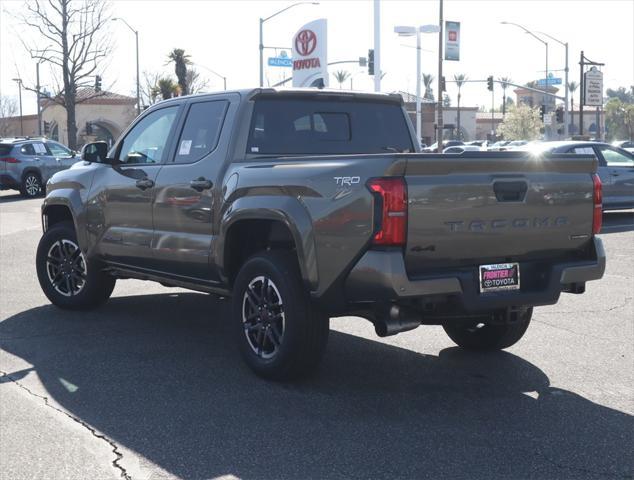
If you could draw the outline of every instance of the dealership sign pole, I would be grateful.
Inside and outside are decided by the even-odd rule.
[[[594,62],[585,57],[583,50],[580,54],[580,80],[579,123],[580,135],[584,134],[584,120],[583,116],[584,109],[584,105],[597,106],[602,106],[603,102],[603,73],[596,68],[598,66],[604,66],[604,63]],[[592,67],[588,72],[584,72],[585,66],[590,66]]]
[[[302,26],[292,39],[292,51],[293,87],[317,87],[322,88],[328,86],[327,56],[327,19],[319,19]]]

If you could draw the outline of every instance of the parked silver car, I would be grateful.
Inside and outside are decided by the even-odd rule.
[[[24,197],[35,197],[42,193],[47,181],[54,173],[71,167],[79,158],[74,151],[55,141],[44,138],[35,138],[22,137],[18,138],[8,138],[0,139],[0,188],[19,190]]]

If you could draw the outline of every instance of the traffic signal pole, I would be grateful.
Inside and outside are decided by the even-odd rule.
[[[374,64],[375,66],[374,83],[375,92],[381,92],[381,60],[380,37],[380,0],[374,0]]]

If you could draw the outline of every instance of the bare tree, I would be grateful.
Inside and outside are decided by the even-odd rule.
[[[201,75],[197,70],[192,67],[187,69],[186,76],[186,85],[188,94],[193,94],[203,92],[208,88],[209,84],[209,80]]]
[[[142,75],[142,80],[140,92],[141,94],[141,101],[142,105],[152,105],[161,100],[161,95],[158,87],[159,81],[162,77],[161,73],[144,71]]]
[[[57,91],[49,99],[65,108],[67,119],[68,144],[71,149],[75,149],[77,144],[76,105],[104,93],[93,90],[86,90],[78,97],[78,90],[94,85],[96,75],[100,74],[104,59],[112,51],[107,33],[107,24],[110,19],[108,2],[103,0],[31,0],[24,3],[24,12],[21,17],[22,21],[37,32],[44,43],[51,44],[45,48],[29,49],[33,57],[50,64],[54,71],[61,73],[61,82],[57,74]]]
[[[8,135],[10,131],[10,123],[9,118],[16,116],[18,109],[18,105],[16,99],[12,97],[4,96],[0,96],[0,137],[4,137]]]

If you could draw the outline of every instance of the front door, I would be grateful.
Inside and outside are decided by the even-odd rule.
[[[601,145],[596,147],[600,154],[610,179],[610,185],[607,193],[604,197],[604,204],[614,208],[630,208],[634,207],[634,156],[625,151],[617,149],[607,145]]]
[[[187,105],[173,157],[168,159],[157,177],[153,214],[155,230],[153,244],[154,255],[161,271],[186,281],[205,281],[213,283],[219,279],[215,268],[210,268],[210,252],[214,238],[213,224],[222,192],[222,178],[232,125],[239,100],[238,96],[234,94],[194,100]]]
[[[56,142],[48,140],[46,143],[49,153],[53,158],[56,163],[59,170],[63,170],[71,167],[75,163],[80,159],[74,152],[62,145]]]
[[[151,242],[153,234],[152,203],[155,193],[155,181],[170,147],[170,143],[180,108],[177,104],[152,111],[141,117],[114,149],[114,166],[102,166],[95,175],[91,192],[92,205],[88,204],[90,221],[95,223],[94,228],[100,230],[99,252],[108,263],[145,269],[153,269]]]

